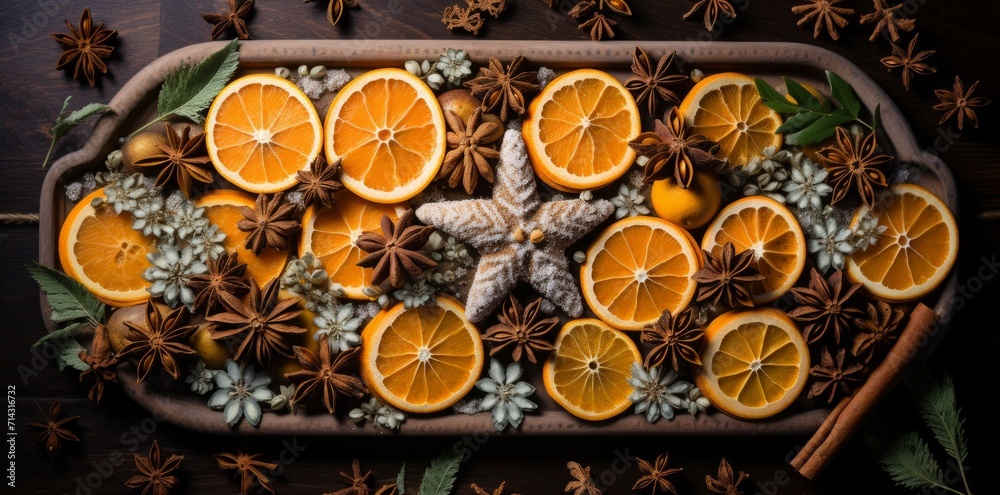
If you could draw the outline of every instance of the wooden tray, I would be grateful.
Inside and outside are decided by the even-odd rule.
[[[777,85],[781,76],[789,76],[827,91],[824,70],[831,69],[852,85],[869,112],[880,103],[884,130],[890,141],[885,144],[901,163],[912,164],[919,172],[913,180],[939,194],[957,215],[958,198],[952,173],[938,157],[921,149],[901,111],[871,79],[845,58],[821,48],[793,43],[641,42],[641,46],[656,57],[673,50],[686,71],[697,67],[706,73],[736,71],[762,77]],[[522,54],[534,65],[545,66],[558,71],[581,67],[603,68],[624,80],[630,73],[631,56],[636,43],[628,41],[586,42],[489,41],[459,39],[444,41],[387,40],[383,41],[252,41],[240,43],[240,74],[273,71],[275,66],[324,65],[357,73],[377,67],[402,67],[406,60],[434,59],[447,47],[463,47],[475,64],[484,64],[490,55],[505,61]],[[132,365],[119,367],[120,382],[127,394],[157,417],[186,428],[218,434],[317,435],[357,435],[394,434],[415,435],[496,434],[488,414],[470,415],[445,413],[410,417],[398,433],[352,423],[342,409],[338,414],[266,413],[257,429],[243,421],[233,430],[225,424],[221,411],[210,410],[205,403],[208,397],[195,396],[179,388],[174,394],[147,383],[137,386]],[[189,46],[161,57],[139,72],[109,103],[114,111],[101,117],[83,148],[56,161],[47,175],[41,192],[39,262],[55,267],[59,228],[70,206],[65,198],[64,186],[87,171],[101,170],[105,155],[117,147],[119,137],[154,117],[157,93],[166,75],[180,64],[195,62],[224,47],[222,41]],[[764,421],[740,421],[714,410],[696,417],[680,413],[674,421],[648,424],[642,416],[628,413],[607,421],[592,423],[579,420],[562,410],[545,394],[538,376],[529,376],[542,390],[532,398],[541,405],[536,413],[529,413],[520,430],[505,434],[585,435],[811,435],[829,413],[829,409],[794,410]],[[947,322],[953,304],[957,267],[928,304]],[[43,297],[42,314],[49,331],[54,329]],[[323,115],[329,96],[316,105]],[[528,367],[528,375],[537,375],[539,370]]]

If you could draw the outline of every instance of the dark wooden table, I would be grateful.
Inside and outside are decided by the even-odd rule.
[[[37,257],[38,231],[34,225],[1,225],[0,230],[0,301],[4,340],[0,350],[0,383],[16,387],[16,492],[5,485],[4,493],[128,493],[123,483],[135,473],[131,453],[145,453],[155,438],[166,452],[184,454],[181,493],[238,493],[238,484],[216,467],[211,453],[236,449],[259,452],[280,462],[275,486],[279,493],[317,494],[342,488],[337,472],[349,470],[351,457],[358,457],[380,482],[391,482],[403,462],[407,462],[407,480],[412,488],[430,459],[443,449],[469,452],[455,494],[469,494],[473,482],[490,489],[507,479],[509,493],[560,494],[569,478],[564,466],[571,459],[590,466],[609,494],[628,494],[638,472],[634,463],[621,461],[635,455],[649,459],[668,450],[671,465],[685,468],[676,478],[681,494],[708,493],[703,481],[723,456],[752,476],[744,493],[909,493],[894,487],[857,437],[818,481],[810,484],[785,464],[807,438],[529,438],[510,435],[499,438],[243,438],[206,436],[159,423],[113,388],[99,406],[89,401],[75,377],[33,357],[28,347],[44,333],[36,287],[23,267]],[[616,39],[646,40],[775,41],[814,43],[845,55],[881,84],[910,120],[920,143],[939,153],[957,176],[961,197],[960,309],[955,315],[950,333],[928,361],[935,371],[947,370],[956,380],[970,438],[970,473],[975,493],[985,492],[998,465],[993,448],[998,437],[989,400],[1000,391],[995,372],[1000,340],[994,310],[1000,287],[994,278],[1000,241],[1000,223],[987,218],[1000,206],[1000,123],[991,108],[981,113],[982,129],[958,133],[952,124],[939,125],[932,89],[947,87],[956,73],[968,83],[981,79],[979,94],[999,100],[1000,62],[997,7],[992,0],[905,0],[904,10],[916,19],[922,48],[939,50],[930,60],[938,74],[917,79],[910,93],[905,91],[897,73],[887,73],[878,60],[890,52],[887,41],[868,42],[869,26],[859,26],[856,14],[839,42],[811,39],[811,29],[798,28],[788,6],[799,2],[734,0],[740,16],[719,35],[706,32],[700,23],[680,20],[690,3],[678,0],[632,0],[633,18],[619,19]],[[225,10],[224,0],[160,1],[5,0],[0,20],[1,107],[0,213],[38,212],[40,186],[46,171],[39,168],[50,139],[49,130],[65,96],[74,95],[73,109],[87,102],[107,102],[140,68],[173,49],[208,40],[210,28],[197,14]],[[459,46],[470,36],[446,31],[439,19],[451,0],[361,0],[362,8],[349,11],[336,29],[326,24],[324,3],[260,0],[249,26],[255,39],[351,39],[444,38]],[[61,51],[47,33],[64,31],[63,18],[76,23],[84,6],[120,34],[109,72],[94,89],[53,68]],[[488,39],[584,40],[573,21],[546,8],[542,0],[509,0],[513,7],[499,20],[490,20],[480,37]],[[60,398],[67,414],[78,415],[79,444],[71,443],[60,458],[50,462],[40,446],[30,447],[33,431],[24,424],[41,419],[34,402],[46,406]],[[886,435],[917,415],[905,394],[897,391],[879,407],[865,429]],[[57,157],[78,148],[86,140],[89,124],[71,132],[56,148]],[[844,2],[864,14],[874,9],[868,0]]]

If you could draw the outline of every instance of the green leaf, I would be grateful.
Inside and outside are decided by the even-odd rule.
[[[405,463],[403,463],[399,472],[397,475],[396,480],[397,491],[398,495],[402,495],[405,494],[405,487],[404,483],[405,473]]]
[[[880,102],[876,107],[873,113],[873,123],[871,127],[873,131],[877,131],[882,126],[880,108]]]
[[[75,331],[85,324],[82,322],[75,323],[72,323],[64,327],[47,334],[42,337],[32,345],[30,349],[33,350],[44,346],[52,342],[61,349],[68,341],[73,339]]]
[[[908,432],[891,444],[879,460],[885,470],[898,485],[911,489],[941,487],[943,486],[943,471],[932,455],[929,446],[914,432]]]
[[[948,454],[963,463],[968,455],[968,450],[964,430],[964,422],[960,417],[961,410],[958,408],[954,385],[950,377],[946,375],[942,383],[935,383],[929,387],[925,387],[922,394],[917,399],[918,410],[933,433],[938,442]]]
[[[754,78],[755,84],[761,96],[763,103],[768,107],[780,113],[797,113],[801,111],[800,107],[791,103],[779,92],[773,87],[761,78]]]
[[[821,114],[810,112],[801,112],[793,115],[784,121],[774,132],[782,134],[801,130],[807,127],[822,116]]]
[[[800,108],[804,108],[813,111],[817,111],[821,112],[826,110],[818,99],[803,86],[797,82],[787,77],[783,77],[788,93],[796,102]]]
[[[449,495],[453,489],[462,456],[445,451],[431,461],[430,466],[425,470],[419,490],[419,495]]]
[[[836,127],[845,123],[853,121],[853,117],[848,116],[828,115],[824,115],[810,124],[809,126],[802,130],[785,136],[786,143],[794,146],[798,146],[817,143],[831,136],[835,133]]]
[[[83,121],[92,116],[105,113],[111,111],[111,107],[102,104],[92,103],[85,106],[64,116],[72,96],[67,96],[56,120],[55,124],[52,128],[52,133],[53,137],[47,154],[42,164],[42,168],[46,167],[52,152],[57,141],[68,132]]]
[[[831,90],[832,95],[835,100],[855,118],[859,115],[861,108],[861,103],[857,98],[851,86],[834,72],[827,70],[826,74]]]
[[[26,266],[29,272],[36,281],[44,293],[51,308],[50,318],[55,322],[63,322],[84,319],[93,326],[99,325],[103,318],[106,306],[101,302],[81,284],[59,271],[37,263]]]
[[[90,367],[80,359],[79,355],[84,349],[79,343],[74,340],[70,340],[60,351],[56,358],[56,362],[59,370],[62,371],[68,366],[77,371],[85,371]]]
[[[202,114],[210,105],[213,100],[229,81],[238,66],[237,40],[234,39],[222,49],[194,65],[183,65],[167,76],[159,93],[158,106],[158,121],[175,116],[189,119],[196,123],[201,123],[204,118]]]

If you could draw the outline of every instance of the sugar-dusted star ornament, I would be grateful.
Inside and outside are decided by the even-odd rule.
[[[475,199],[424,204],[415,212],[421,221],[437,228],[476,248],[481,256],[466,302],[466,314],[470,321],[480,321],[492,314],[519,281],[525,281],[551,302],[573,317],[581,316],[583,307],[578,285],[569,271],[569,262],[565,253],[568,247],[606,219],[614,212],[614,206],[606,200],[588,201],[577,199],[544,202],[540,199],[535,178],[520,130],[513,126],[504,134],[492,199]]]

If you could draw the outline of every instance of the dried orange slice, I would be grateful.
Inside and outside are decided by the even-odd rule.
[[[239,191],[219,189],[207,192],[195,201],[196,206],[205,208],[204,217],[226,234],[224,245],[227,251],[236,252],[240,263],[247,263],[247,275],[253,278],[262,288],[268,281],[281,275],[288,260],[289,250],[279,251],[269,247],[257,254],[245,247],[247,233],[239,230],[236,225],[238,221],[244,218],[240,211],[241,207],[255,208],[255,196]]]
[[[719,316],[709,324],[705,331],[705,347],[702,353],[702,366],[695,371],[695,383],[712,404],[722,411],[739,418],[758,419],[772,416],[784,410],[796,400],[806,383],[810,363],[807,345],[793,321],[782,311],[771,308],[758,308],[750,310],[732,311]]]
[[[209,110],[205,124],[207,149],[213,164],[221,176],[242,189],[256,193],[272,193],[286,189],[296,184],[296,171],[307,169],[322,150],[322,122],[310,99],[292,83],[275,75],[253,74],[235,80],[225,87],[214,100]]]
[[[556,189],[573,192],[602,187],[621,177],[633,163],[636,154],[627,144],[641,132],[640,116],[634,98],[615,77],[605,72],[591,69],[581,69],[559,76],[548,84],[529,106],[522,130],[529,154],[537,175],[545,182]]]
[[[578,319],[566,323],[556,337],[554,349],[543,366],[543,382],[549,396],[570,413],[582,419],[596,421],[610,418],[627,410],[632,402],[628,399],[633,389],[627,380],[631,375],[631,365],[642,360],[640,353],[634,342],[625,333],[614,329],[598,319]]]
[[[143,271],[152,266],[145,256],[156,250],[155,239],[131,228],[132,218],[129,213],[116,214],[113,207],[105,205],[94,208],[91,201],[104,197],[103,189],[98,189],[82,199],[69,213],[60,230],[58,249],[60,262],[65,273],[79,282],[104,303],[119,307],[129,306],[149,299],[147,289],[149,283],[142,277]]]
[[[363,292],[364,287],[370,285],[373,268],[361,268],[356,264],[367,254],[355,245],[356,240],[365,231],[381,232],[380,222],[383,215],[387,215],[395,222],[406,209],[401,205],[387,205],[368,202],[346,191],[337,192],[335,203],[331,208],[312,206],[307,209],[302,220],[302,235],[299,246],[299,258],[310,252],[321,261],[332,282],[342,285],[345,296],[352,299],[369,299]]]
[[[377,314],[362,332],[362,352],[359,366],[362,379],[373,394],[381,400],[403,411],[415,413],[436,412],[451,406],[469,392],[480,376],[484,359],[483,349],[479,332],[467,319],[460,303],[453,298],[439,294],[435,302],[408,310],[400,303]]]
[[[725,207],[708,227],[702,241],[702,249],[720,257],[726,242],[733,242],[737,254],[749,249],[754,251],[754,264],[764,279],[751,285],[753,303],[760,304],[773,301],[785,294],[798,280],[805,266],[806,254],[806,244],[803,232],[793,213],[783,205],[766,196],[750,196],[737,200]]]
[[[736,73],[722,73],[707,77],[694,86],[678,108],[691,133],[704,135],[708,139],[719,143],[718,157],[728,159],[730,165],[742,165],[759,155],[764,148],[771,146],[780,147],[782,143],[782,136],[774,131],[783,123],[778,113],[764,105],[753,79],[747,75]]]
[[[661,218],[638,216],[617,221],[601,233],[588,250],[586,259],[581,268],[581,286],[584,297],[592,311],[600,318],[615,328],[630,330],[639,330],[658,319],[665,309],[675,313],[685,308],[694,296],[697,284],[691,277],[701,268],[701,259],[697,244],[684,229]]]
[[[861,283],[866,291],[879,298],[891,301],[907,301],[919,298],[933,290],[944,280],[956,260],[958,248],[958,229],[953,215],[946,204],[929,190],[913,184],[896,184],[891,187],[892,195],[881,201],[872,211],[863,205],[852,219],[851,228],[857,229],[861,221],[870,211],[887,230],[877,236],[877,242],[864,250],[858,250],[846,259],[847,277],[855,283]]]
[[[387,68],[368,72],[354,79],[338,92],[330,106],[325,120],[326,132],[325,153],[330,164],[339,159],[342,167],[341,181],[347,189],[367,200],[380,203],[395,203],[410,199],[424,189],[436,176],[446,153],[446,129],[442,110],[433,92],[423,81],[404,70]]]

